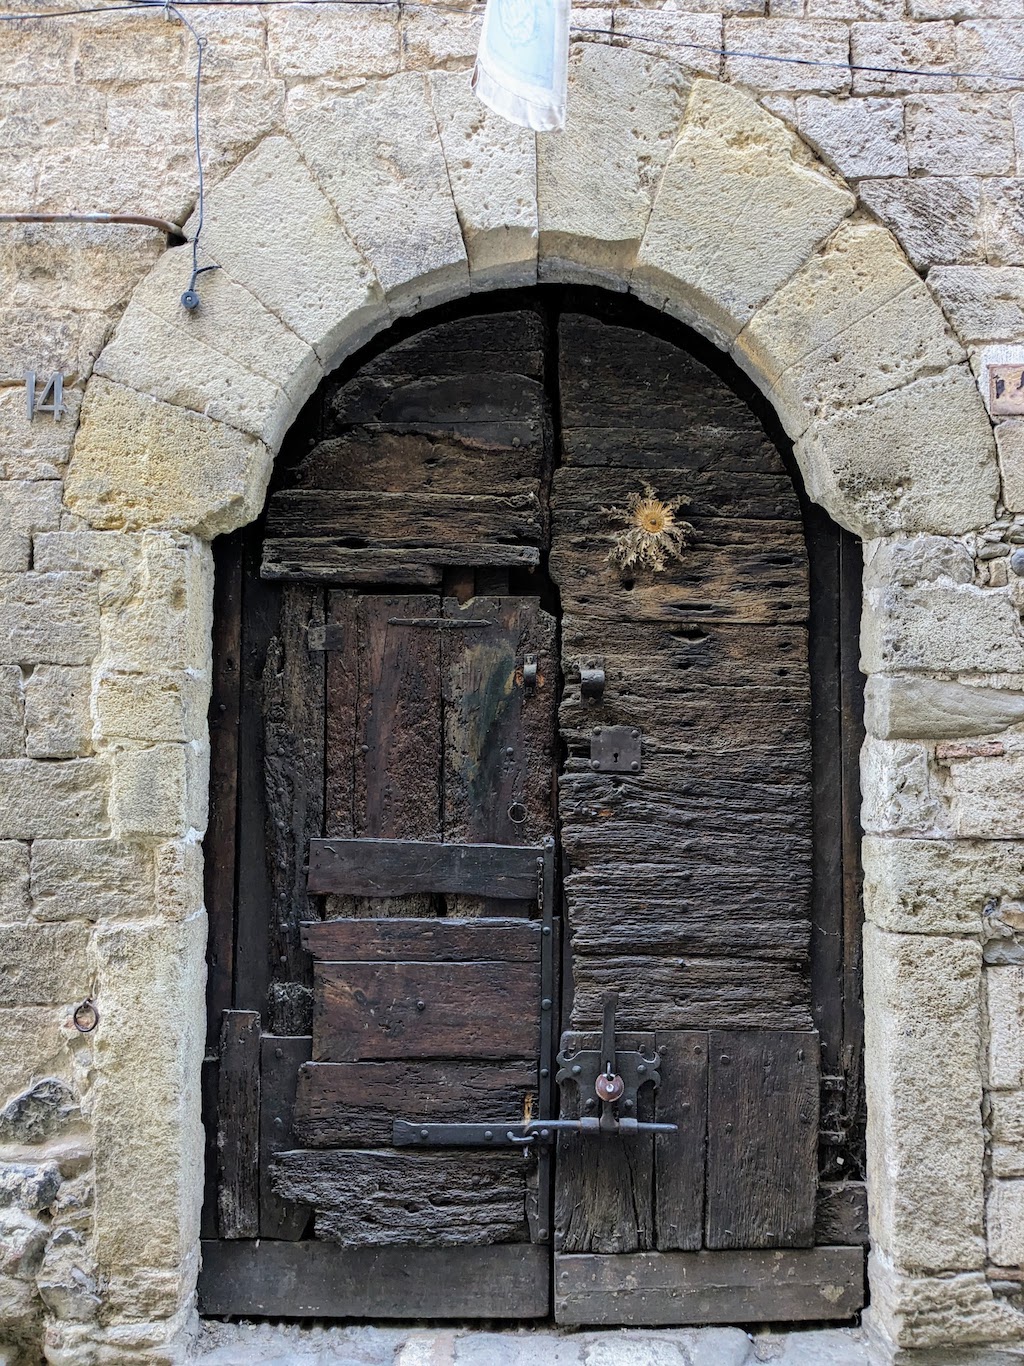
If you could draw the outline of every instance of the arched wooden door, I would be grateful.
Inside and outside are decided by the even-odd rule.
[[[717,352],[599,293],[539,291],[441,315],[332,377],[305,410],[282,456],[263,520],[221,547],[208,900],[211,914],[208,1202],[200,1301],[208,1314],[534,1318],[586,1324],[848,1319],[863,1303],[856,805],[856,567],[852,546],[798,497],[778,441]]]

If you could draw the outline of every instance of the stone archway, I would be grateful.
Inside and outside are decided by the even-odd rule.
[[[210,192],[203,243],[219,270],[203,277],[201,309],[189,315],[177,303],[189,275],[183,252],[168,252],[137,291],[89,384],[65,495],[79,526],[95,532],[94,562],[123,558],[122,588],[103,593],[102,650],[94,668],[99,738],[111,751],[114,830],[176,836],[181,859],[157,880],[159,931],[108,954],[97,967],[107,997],[95,1088],[98,1258],[111,1287],[112,1318],[183,1323],[194,1282],[201,1180],[199,1106],[204,922],[198,840],[205,823],[211,560],[206,542],[258,515],[274,455],[294,416],[325,373],[396,317],[470,291],[542,280],[586,280],[633,291],[726,348],[769,397],[791,435],[810,495],[869,544],[865,665],[877,677],[865,765],[868,1031],[874,1314],[880,1332],[904,1347],[1019,1337],[1024,1321],[994,1298],[985,1277],[981,945],[977,880],[994,896],[1021,893],[1022,846],[1004,844],[998,857],[935,836],[925,809],[937,804],[921,739],[987,733],[1021,718],[1013,702],[939,682],[923,703],[921,675],[991,670],[1024,673],[1024,638],[1012,603],[974,587],[959,540],[995,518],[999,486],[991,429],[959,342],[890,234],[859,213],[853,196],[781,123],[741,91],[703,79],[690,83],[663,60],[600,44],[574,51],[569,132],[535,140],[487,117],[458,73],[402,74],[344,93],[293,92],[286,136],[266,138]],[[949,808],[947,834],[971,833],[967,772]],[[151,993],[182,1024],[172,1040],[139,1019],[152,1013]],[[151,1203],[145,1226],[131,1225],[120,1186]],[[121,1122],[146,1087],[131,1133]]]

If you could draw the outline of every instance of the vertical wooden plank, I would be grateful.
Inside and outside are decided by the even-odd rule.
[[[659,1134],[655,1140],[655,1219],[656,1245],[659,1250],[696,1250],[703,1246],[707,1109],[708,1034],[701,1031],[658,1031],[656,1041],[661,1057],[661,1083],[655,1098],[657,1121],[678,1125],[676,1134]]]
[[[222,1022],[218,1086],[218,1200],[220,1236],[224,1238],[252,1238],[258,1233],[259,1195],[260,1015],[252,1011],[226,1011]]]
[[[819,1040],[815,1031],[712,1031],[709,1036],[708,1129],[706,1247],[714,1249],[812,1246],[813,1242],[817,1167]]]
[[[265,1011],[271,979],[271,930],[274,905],[267,863],[267,806],[265,776],[265,731],[263,713],[263,678],[268,651],[278,625],[281,589],[259,579],[260,540],[254,533],[245,538],[242,598],[243,622],[239,738],[238,793],[238,826],[240,843],[246,854],[238,859],[234,1008]]]
[[[654,1246],[653,1151],[652,1134],[639,1134],[629,1138],[584,1136],[570,1132],[559,1132],[555,1168],[554,1245],[557,1252],[625,1253],[647,1250]],[[579,1118],[583,1099],[575,1086],[562,1089],[562,1118]],[[654,1045],[654,1034],[617,1034],[617,1046],[621,1049],[645,1049],[649,1054]],[[581,1033],[563,1036],[563,1047],[600,1048],[599,1034]],[[643,1121],[654,1118],[650,1086],[639,1092],[637,1117]]]
[[[359,678],[357,733],[360,738],[355,765],[354,835],[382,838],[437,839],[440,834],[440,780],[441,712],[439,670],[440,634],[436,626],[407,624],[421,620],[429,623],[439,617],[440,599],[432,596],[387,596],[364,596],[358,600]]]
[[[327,621],[340,638],[337,647],[326,651],[325,722],[325,833],[327,837],[350,838],[356,834],[354,817],[356,756],[359,741],[357,737],[357,718],[359,675],[358,639],[358,598],[355,594],[336,591],[329,593],[326,614]]]
[[[318,917],[317,906],[305,889],[309,841],[323,834],[324,751],[324,651],[310,649],[309,629],[323,626],[323,590],[303,584],[285,584],[281,589],[280,615],[276,631],[268,645],[262,679],[265,755],[267,877],[270,884],[270,990],[268,1005],[270,1033],[296,1032],[309,1017],[311,1006],[311,964],[300,943],[299,923]]]
[[[273,1190],[270,1180],[271,1163],[275,1154],[295,1146],[293,1127],[299,1069],[312,1057],[312,1039],[308,1036],[289,1037],[268,1035],[263,1037],[261,1044],[260,1128],[259,1145],[259,1233],[261,1237],[295,1241],[303,1237],[312,1212],[308,1207],[283,1199]]]
[[[460,625],[442,633],[442,667],[445,707],[444,803],[444,838],[453,842],[539,843],[553,828],[555,712],[557,696],[556,622],[540,608],[539,600],[530,598],[487,598],[478,596],[463,605],[451,598],[444,602],[444,618]],[[524,662],[531,655],[537,664],[537,681],[532,688],[524,679]],[[464,623],[486,620],[488,626],[463,628]]]
[[[215,1239],[218,1235],[218,1150],[217,1146],[218,1130],[217,1118],[219,1081],[218,1072],[218,1059],[214,1056],[204,1059],[201,1072],[201,1094],[202,1120],[204,1128],[204,1192],[201,1216],[201,1237]]]
[[[209,715],[210,743],[210,813],[204,845],[205,900],[209,917],[207,997],[209,1047],[216,1048],[222,1012],[232,1006],[232,980],[234,968],[237,794],[241,636],[242,537],[239,533],[218,541],[214,549],[215,569],[212,694]]]

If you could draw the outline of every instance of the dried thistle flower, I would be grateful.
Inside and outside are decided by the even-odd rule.
[[[626,524],[625,528],[612,537],[612,548],[607,559],[622,569],[646,568],[659,573],[666,568],[667,558],[681,559],[685,549],[694,543],[697,534],[691,524],[676,517],[676,512],[690,501],[683,496],[666,501],[660,499],[651,485],[645,481],[641,491],[630,494],[624,509],[602,508],[602,514]]]

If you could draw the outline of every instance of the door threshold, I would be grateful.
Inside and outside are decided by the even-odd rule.
[[[806,1366],[812,1362],[830,1366],[881,1366],[888,1360],[863,1328],[844,1328],[747,1331],[728,1327],[599,1330],[561,1330],[549,1327],[509,1327],[490,1331],[471,1326],[422,1327],[385,1324],[337,1325],[205,1320],[201,1325],[190,1366],[261,1366],[435,1366],[597,1366],[752,1366],[769,1361],[772,1366]]]

